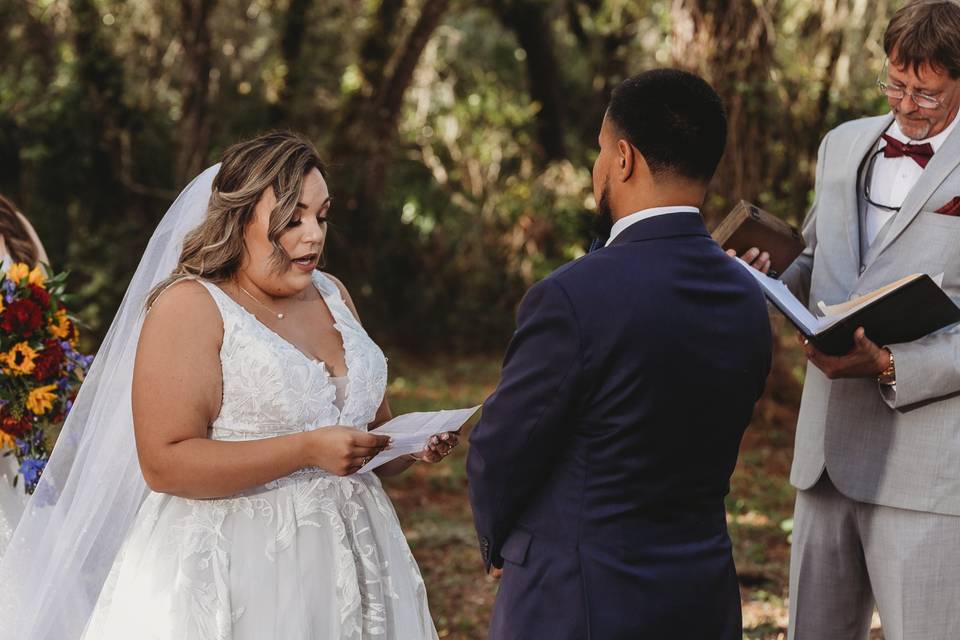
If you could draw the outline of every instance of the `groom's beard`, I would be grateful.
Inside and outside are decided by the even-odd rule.
[[[612,210],[609,203],[609,183],[605,184],[599,201],[597,205],[598,210],[593,223],[593,230],[596,237],[604,242],[609,238],[613,224],[613,217]]]

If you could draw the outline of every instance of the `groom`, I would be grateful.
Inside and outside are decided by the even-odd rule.
[[[500,385],[484,405],[482,418],[471,435],[468,468],[470,492],[483,558],[489,571],[503,568],[490,637],[499,640],[629,640],[662,638],[741,640],[740,598],[723,504],[743,433],[769,372],[771,339],[765,301],[753,278],[711,240],[698,211],[726,143],[726,117],[719,97],[705,81],[686,72],[662,68],[630,78],[614,89],[599,135],[600,151],[592,173],[600,218],[612,226],[605,246],[558,270],[530,290],[519,307],[517,327],[506,355]]]

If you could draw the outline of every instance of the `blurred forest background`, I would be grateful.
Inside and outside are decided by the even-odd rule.
[[[308,135],[329,161],[335,231],[327,249],[327,269],[345,280],[371,333],[394,355],[391,388],[401,410],[480,401],[496,382],[497,362],[513,328],[513,312],[526,287],[586,249],[593,206],[590,175],[598,129],[611,88],[627,76],[657,66],[678,66],[703,74],[726,100],[730,122],[730,143],[703,214],[712,226],[742,197],[799,225],[811,199],[817,147],[822,134],[843,120],[881,112],[885,105],[874,85],[883,60],[882,29],[900,2],[881,0],[275,0],[2,0],[0,9],[0,187],[34,223],[57,270],[68,269],[91,353],[105,332],[154,227],[178,191],[234,141],[275,128],[292,128]],[[784,335],[770,386],[746,441],[728,504],[744,592],[748,638],[782,637],[792,494],[786,480],[803,362]],[[391,487],[427,578],[435,614],[443,637],[482,638],[495,586],[481,576],[465,501],[461,457],[442,469],[419,470]]]

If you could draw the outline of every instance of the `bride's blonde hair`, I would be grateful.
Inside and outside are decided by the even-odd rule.
[[[231,146],[223,154],[219,171],[214,180],[208,209],[202,222],[185,236],[181,253],[177,265],[170,276],[151,290],[146,305],[148,309],[163,291],[180,280],[197,277],[215,281],[231,279],[239,267],[244,250],[244,230],[252,218],[255,206],[266,189],[272,188],[277,201],[270,215],[268,238],[273,246],[272,262],[279,272],[289,266],[290,258],[280,245],[278,239],[293,217],[306,173],[315,167],[325,175],[325,169],[314,146],[300,135],[290,132],[272,132]]]

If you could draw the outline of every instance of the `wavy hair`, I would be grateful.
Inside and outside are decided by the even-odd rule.
[[[13,261],[19,263],[25,263],[31,266],[36,265],[39,259],[39,252],[28,230],[21,219],[14,204],[4,196],[0,195],[0,234]]]
[[[278,273],[288,267],[291,259],[279,244],[279,238],[293,217],[301,191],[304,175],[315,167],[326,177],[325,168],[314,146],[302,136],[292,132],[272,132],[233,145],[224,152],[219,171],[214,180],[208,210],[201,224],[186,235],[177,265],[169,278],[158,284],[149,294],[146,305],[150,307],[164,290],[182,279],[202,278],[214,281],[231,279],[238,270],[245,248],[244,231],[251,220],[257,203],[268,188],[272,188],[277,201],[269,216],[268,237],[273,246],[271,260]]]

